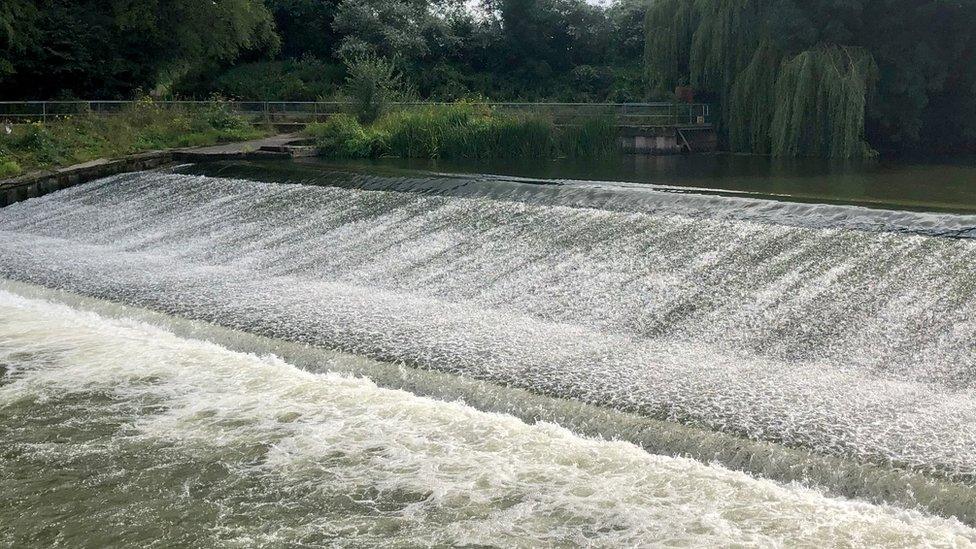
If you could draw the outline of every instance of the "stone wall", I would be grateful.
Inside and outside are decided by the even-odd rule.
[[[691,152],[697,153],[704,152],[715,152],[717,148],[717,135],[714,128],[710,126],[692,126],[686,127],[664,126],[652,127],[621,127],[620,132],[620,144],[622,152],[632,154],[663,155]]]
[[[160,151],[137,154],[114,160],[98,160],[53,171],[33,173],[0,182],[0,208],[11,204],[67,188],[96,179],[126,172],[153,169],[173,162],[173,153],[168,151]]]

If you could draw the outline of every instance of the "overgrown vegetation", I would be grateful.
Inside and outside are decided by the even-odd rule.
[[[346,73],[344,65],[337,62],[325,62],[313,57],[307,56],[300,59],[289,59],[278,61],[263,61],[239,64],[214,77],[207,75],[193,75],[197,78],[184,78],[184,91],[190,91],[192,95],[208,94],[212,90],[219,92],[220,96],[247,101],[257,99],[272,101],[310,101],[335,99]],[[195,91],[188,86],[192,82],[197,84]]]
[[[309,100],[369,96],[369,85],[352,94],[347,78],[366,84],[378,82],[352,74],[367,66],[388,68],[402,76],[402,88],[420,100],[564,101],[575,102],[674,100],[676,85],[689,84],[699,100],[713,104],[724,142],[732,151],[795,156],[860,157],[877,150],[885,153],[976,150],[976,2],[953,0],[496,0],[224,0],[6,0],[0,3],[0,99],[127,99],[149,93],[156,97],[205,98],[215,94],[245,100]],[[357,114],[366,121],[382,116],[381,101],[367,101]]]
[[[813,156],[855,158],[873,154],[872,148],[892,152],[925,149],[972,150],[976,142],[976,37],[971,30],[976,22],[976,3],[939,0],[653,0],[646,16],[646,78],[656,93],[667,94],[684,78],[721,109],[723,132],[730,150],[788,156]]]
[[[331,157],[362,158],[388,156],[407,158],[444,158],[467,159],[510,158],[604,157],[617,154],[617,131],[615,121],[608,117],[589,118],[570,125],[558,126],[546,116],[504,113],[478,103],[461,103],[453,105],[430,106],[401,110],[389,113],[370,125],[363,125],[352,115],[337,115],[324,123],[310,125],[305,134],[314,139],[322,154]]]
[[[412,83],[421,98],[445,101],[485,96],[497,100],[625,101],[642,99],[644,91],[640,76],[644,0],[617,0],[606,8],[581,0],[484,0],[476,3],[453,0],[222,0],[214,3],[191,0],[6,0],[0,3],[0,97],[7,99],[39,99],[129,99],[141,92],[203,99],[213,94],[249,100],[313,100],[330,96],[344,83],[343,61],[370,55],[397,60],[397,69]]]
[[[132,98],[144,93],[165,93],[173,83],[196,68],[231,63],[252,52],[276,53],[281,45],[273,17],[260,0],[2,0],[0,10],[0,67],[7,65],[6,77],[0,69],[0,96],[11,99],[53,99],[71,97],[90,99]]]
[[[387,111],[391,102],[402,97],[403,82],[392,61],[369,53],[363,53],[350,60],[348,64],[348,75],[344,89],[345,94],[352,103],[353,110],[359,121],[364,124],[369,124],[375,121]]]
[[[151,101],[142,101],[122,112],[112,115],[87,114],[65,117],[47,122],[36,122],[12,126],[10,135],[0,131],[0,177],[11,177],[23,172],[73,164],[104,157],[115,157],[144,151],[180,147],[213,145],[220,142],[248,140],[260,137],[266,133],[230,111],[221,102],[214,102],[199,108],[162,107]]]

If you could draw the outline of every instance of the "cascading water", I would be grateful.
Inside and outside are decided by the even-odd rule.
[[[781,480],[801,480],[843,495],[910,506],[976,523],[976,282],[972,216],[873,210],[857,206],[786,204],[752,197],[704,195],[624,186],[453,176],[365,176],[334,172],[303,184],[268,183],[210,175],[143,173],[114,177],[5,208],[0,214],[0,272],[4,277],[201,321],[276,341],[330,349],[430,372],[429,388],[445,373],[523,392],[500,410],[529,420],[546,419],[586,432],[576,414],[618,414],[593,433],[637,442],[658,453],[688,454]],[[113,424],[128,413],[147,448],[187,437],[173,452],[191,453],[226,422],[252,425],[226,445],[241,456],[261,455],[253,465],[243,457],[221,475],[244,475],[268,491],[306,488],[316,471],[355,476],[364,494],[379,485],[397,491],[388,512],[401,518],[432,497],[409,480],[423,460],[393,445],[385,448],[407,461],[378,465],[375,479],[363,472],[371,442],[344,440],[327,443],[360,458],[333,470],[327,450],[308,446],[334,422],[373,421],[399,407],[432,406],[454,430],[415,437],[471,437],[457,423],[470,422],[471,433],[494,428],[511,445],[553,444],[597,445],[581,452],[632,452],[631,448],[576,439],[546,427],[501,427],[500,419],[334,377],[309,378],[271,359],[255,359],[181,340],[46,302],[52,296],[19,297],[24,287],[9,287],[1,295],[6,372],[0,414],[57,394],[77,404],[54,413],[63,415],[106,398],[110,406],[91,425]],[[629,543],[664,515],[633,515],[625,526],[566,500],[542,502],[511,494],[471,504],[534,540],[555,521],[610,543]],[[598,508],[600,475],[633,487],[635,499],[650,491],[659,467],[608,454],[579,486]],[[456,485],[413,519],[444,525],[424,533],[403,527],[404,543],[441,543],[456,536]],[[706,529],[701,535],[749,543],[783,533],[753,531],[744,516],[743,539]],[[518,453],[519,463],[479,465],[519,473],[521,467],[550,467]],[[96,360],[83,351],[118,330],[124,343],[105,343]],[[309,423],[296,426],[274,419],[297,406]],[[6,435],[32,449],[35,442],[13,422]],[[358,398],[382,400],[377,409],[342,404]],[[31,340],[39,331],[60,329],[64,339]],[[939,539],[946,544],[973,536],[964,528]],[[571,415],[540,411],[579,402]],[[339,496],[324,489],[301,497],[331,499]],[[477,391],[457,390],[452,396],[477,401]],[[921,528],[914,538],[889,538],[908,545],[925,539]],[[697,450],[661,441],[697,440]],[[556,527],[558,542],[582,543]],[[280,402],[257,418],[258,402]],[[667,465],[690,470],[701,466],[678,460]],[[682,436],[663,435],[669,425],[682,426]],[[465,543],[484,543],[476,526]],[[894,512],[875,506],[861,518]],[[131,339],[151,341],[144,351],[130,345]],[[510,514],[537,514],[525,525]],[[227,500],[229,509],[259,503]],[[157,358],[168,349],[175,353],[173,363]],[[628,467],[647,467],[635,481]],[[686,536],[697,526],[677,524]],[[262,435],[274,451],[259,448]],[[727,519],[737,510],[714,511]],[[384,498],[369,496],[383,510]]]

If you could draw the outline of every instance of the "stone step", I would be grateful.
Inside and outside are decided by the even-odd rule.
[[[259,149],[259,151],[279,153],[286,154],[293,158],[317,156],[317,147],[305,145],[288,145],[276,145],[264,146]]]

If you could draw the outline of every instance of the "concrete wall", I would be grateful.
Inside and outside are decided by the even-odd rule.
[[[152,169],[171,163],[174,155],[169,151],[143,153],[116,160],[99,160],[50,172],[35,173],[0,182],[0,208],[11,204],[67,188],[96,179],[126,172]]]
[[[692,126],[679,128],[672,126],[656,126],[654,127],[622,127],[620,133],[620,145],[623,152],[633,154],[661,155],[676,154],[687,152],[715,152],[717,148],[717,135],[714,128],[710,126]]]

